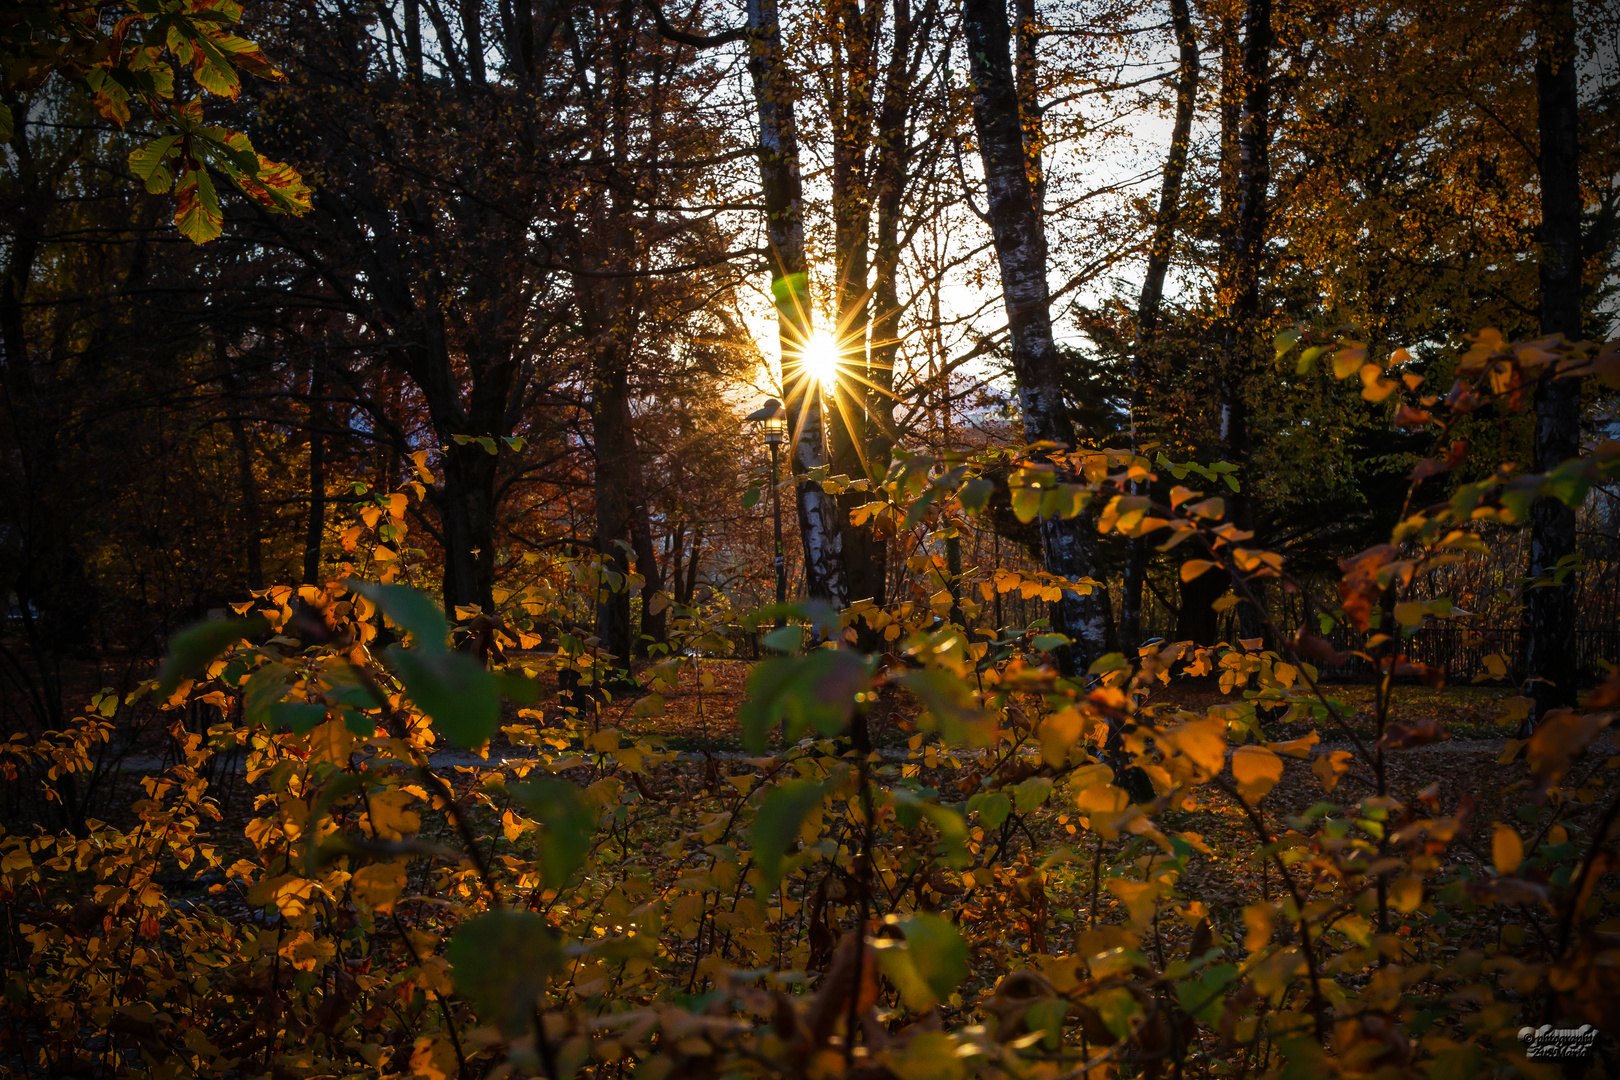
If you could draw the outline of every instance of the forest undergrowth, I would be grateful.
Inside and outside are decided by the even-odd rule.
[[[629,678],[590,639],[550,624],[542,591],[503,594],[499,611],[443,610],[369,555],[377,529],[404,530],[408,489],[347,533],[351,575],[320,586],[270,588],[174,638],[162,669],[128,696],[98,695],[65,730],[0,745],[6,783],[39,786],[64,819],[0,833],[4,933],[0,1067],[15,1076],[811,1077],[1390,1076],[1560,1075],[1562,1062],[1528,1059],[1522,1027],[1594,1025],[1603,1035],[1574,1069],[1612,1072],[1620,995],[1620,859],[1609,845],[1620,803],[1604,735],[1620,699],[1616,674],[1517,738],[1532,701],[1516,693],[1447,691],[1401,648],[1426,623],[1468,614],[1412,588],[1429,571],[1484,552],[1478,529],[1523,523],[1538,497],[1576,505],[1620,472],[1620,446],[1605,443],[1543,475],[1501,472],[1433,499],[1423,482],[1458,463],[1448,425],[1489,403],[1517,408],[1538,378],[1613,376],[1620,351],[1548,340],[1513,346],[1483,335],[1445,398],[1387,378],[1356,343],[1320,344],[1342,379],[1359,372],[1370,401],[1402,393],[1411,424],[1437,434],[1391,540],[1346,561],[1334,595],[1316,596],[1227,518],[1220,473],[1192,463],[1038,446],[945,460],[900,455],[883,483],[820,481],[869,495],[858,513],[892,531],[942,539],[987,507],[1002,469],[1019,518],[1088,516],[1099,528],[1185,550],[1184,577],[1218,563],[1234,577],[1228,608],[1271,588],[1304,592],[1307,622],[1212,647],[1162,643],[1072,669],[1068,640],[1041,627],[969,634],[950,614],[1002,590],[1051,601],[1101,586],[1037,573],[949,577],[936,547],[916,547],[912,598],[885,608],[791,604],[750,615],[768,657],[746,664],[702,659],[722,638],[702,610],[678,610],[671,646]],[[126,820],[70,817],[132,697],[160,704],[177,761],[144,777]],[[1317,666],[1344,662],[1326,636],[1340,622],[1366,634],[1377,683],[1354,691],[1317,683]],[[628,584],[600,561],[575,564],[573,586],[606,596]],[[1161,505],[1130,487],[1154,470],[1184,480]],[[1489,728],[1505,740],[1485,751],[1426,749]],[[705,754],[693,721],[700,739],[737,738],[747,756]],[[434,764],[448,746],[477,755],[478,764]]]

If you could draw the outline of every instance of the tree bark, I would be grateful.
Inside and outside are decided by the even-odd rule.
[[[1025,436],[1028,442],[1049,441],[1071,448],[1076,445],[1075,430],[1058,382],[1060,360],[1051,331],[1046,243],[1029,175],[1019,100],[1009,57],[1010,42],[1005,0],[964,0],[963,24],[969,47],[975,124],[986,182],[988,209],[1000,271]],[[1068,672],[1080,670],[1108,649],[1107,615],[1098,593],[1083,597],[1067,591],[1053,607],[1054,624],[1075,643],[1058,658]],[[1070,578],[1090,577],[1098,570],[1093,530],[1086,518],[1041,520],[1042,557],[1047,571]]]
[[[1153,238],[1138,307],[1137,341],[1131,362],[1130,430],[1132,451],[1139,454],[1145,407],[1144,385],[1148,356],[1155,338],[1162,297],[1180,215],[1180,192],[1186,166],[1201,68],[1197,41],[1186,0],[1169,0],[1179,54],[1176,114],[1163,175]],[[1128,652],[1142,641],[1141,611],[1148,556],[1147,539],[1138,537],[1129,542],[1124,576],[1121,618],[1121,642]],[[1134,487],[1138,495],[1146,494],[1147,483],[1139,480]]]
[[[1230,518],[1240,529],[1255,529],[1252,470],[1248,467],[1253,452],[1248,403],[1254,358],[1253,337],[1258,327],[1259,289],[1269,217],[1270,165],[1269,161],[1270,57],[1272,34],[1272,0],[1248,0],[1245,10],[1240,74],[1242,95],[1237,147],[1236,208],[1231,222],[1230,275],[1223,301],[1229,306],[1223,322],[1221,433],[1227,456],[1240,467],[1241,489],[1229,496]],[[1263,613],[1244,601],[1237,611],[1241,637],[1258,637],[1263,633]],[[1258,581],[1251,586],[1258,595]]]
[[[811,337],[812,317],[803,229],[803,200],[794,109],[782,55],[776,0],[748,0],[749,68],[759,117],[761,182],[770,252],[773,296],[778,314],[784,397],[792,439],[791,463],[797,481],[796,495],[808,596],[842,607],[847,601],[836,503],[807,473],[829,464],[825,448],[820,390],[802,362],[803,349]]]
[[[870,0],[864,11],[860,0],[833,0],[833,13],[832,147],[832,202],[834,226],[836,337],[843,360],[838,380],[823,389],[832,407],[826,419],[832,472],[858,479],[871,476],[867,447],[867,420],[871,396],[867,387],[871,257],[872,171],[868,165],[873,137],[873,102],[876,79],[877,33],[882,18],[878,0]],[[854,525],[849,513],[869,498],[865,492],[850,490],[837,497],[837,516],[848,601],[876,597],[882,593],[881,564],[873,561],[876,547],[871,524]]]
[[[1578,169],[1578,87],[1576,69],[1576,18],[1573,0],[1541,0],[1538,11],[1536,81],[1540,143],[1538,161],[1541,206],[1540,319],[1542,335],[1582,338],[1581,198]],[[1538,721],[1547,710],[1574,704],[1576,576],[1572,573],[1561,584],[1528,591],[1525,662],[1535,704],[1534,719]],[[1580,419],[1580,384],[1575,378],[1540,382],[1535,398],[1534,470],[1546,471],[1579,453]],[[1550,575],[1562,559],[1576,555],[1576,513],[1556,498],[1540,498],[1531,508],[1530,576]]]

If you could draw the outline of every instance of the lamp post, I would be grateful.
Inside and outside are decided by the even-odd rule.
[[[747,421],[759,424],[771,452],[772,469],[771,480],[771,497],[774,526],[776,593],[776,604],[783,605],[786,599],[786,585],[779,486],[779,454],[787,431],[787,411],[777,399],[769,398],[762,407],[749,415]],[[785,625],[785,617],[779,612],[776,619],[777,628]]]

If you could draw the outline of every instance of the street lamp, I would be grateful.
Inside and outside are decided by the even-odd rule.
[[[768,398],[762,407],[746,417],[746,421],[758,424],[770,448],[772,461],[771,496],[774,525],[776,592],[776,602],[779,606],[786,603],[786,584],[783,548],[781,511],[779,493],[779,453],[787,433],[787,411],[778,399]],[[779,612],[776,619],[777,628],[785,625],[785,617]]]

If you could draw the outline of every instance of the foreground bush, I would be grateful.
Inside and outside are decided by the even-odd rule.
[[[1559,1071],[1525,1058],[1524,1025],[1620,1027],[1620,941],[1606,911],[1619,760],[1586,753],[1620,702],[1614,678],[1507,747],[1518,776],[1508,792],[1457,798],[1444,754],[1430,754],[1433,786],[1392,783],[1392,763],[1446,733],[1401,712],[1399,678],[1433,676],[1401,651],[1426,620],[1463,614],[1419,589],[1428,572],[1482,548],[1479,528],[1520,523],[1537,496],[1577,504],[1620,469],[1620,448],[1609,444],[1544,476],[1500,474],[1426,505],[1422,478],[1390,543],[1360,554],[1311,625],[1208,650],[1174,643],[1062,673],[1065,638],[1036,631],[976,640],[942,616],[971,602],[960,580],[888,610],[794,608],[752,676],[740,719],[751,758],[684,757],[603,722],[618,713],[600,656],[574,638],[541,655],[520,607],[450,628],[432,601],[402,586],[353,581],[259,595],[234,619],[186,631],[148,691],[174,710],[179,763],[147,778],[129,822],[0,836],[7,942],[1,1060],[13,1075],[817,1076],[1363,1075],[1451,1077]],[[1017,515],[1095,513],[1100,529],[1189,545],[1188,577],[1217,562],[1233,574],[1236,604],[1260,587],[1304,588],[1225,518],[1221,497],[1177,486],[1168,506],[1129,494],[1126,484],[1153,464],[1118,454],[1064,459],[1036,453],[945,464],[903,459],[861,513],[895,528],[947,532],[991,497],[983,472],[1009,469]],[[1615,355],[1544,342],[1533,348],[1477,348],[1448,399],[1413,397],[1403,421],[1438,428],[1490,401],[1510,408],[1534,379],[1613,369]],[[10,777],[54,786],[87,771],[112,725],[92,714],[66,731],[0,748]],[[1316,664],[1339,661],[1323,634],[1339,621],[1370,632],[1366,657],[1381,673],[1371,725],[1354,719],[1316,680]],[[851,723],[903,696],[922,705],[914,733],[899,756],[848,750]],[[239,835],[223,828],[207,770],[229,752],[244,752],[254,811]],[[1159,700],[1175,678],[1216,673],[1226,699],[1198,714]],[[697,661],[677,652],[642,672],[641,716]],[[1097,583],[1005,574],[981,586],[1053,598]],[[540,678],[579,687],[550,719],[535,709]],[[201,703],[218,711],[207,732],[187,731],[178,710]],[[1321,729],[1281,741],[1266,730],[1280,715]],[[1368,397],[1401,392],[1373,364]],[[1177,477],[1225,475],[1161,460]],[[1503,723],[1520,723],[1529,699],[1512,699]],[[1452,455],[1417,469],[1429,478],[1461,460]]]

